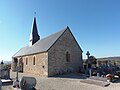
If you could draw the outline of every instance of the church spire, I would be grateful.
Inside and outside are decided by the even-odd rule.
[[[40,39],[40,35],[39,37],[37,27],[36,21],[36,17],[34,17],[32,26],[31,30],[30,39],[29,38],[30,42],[29,40],[29,46],[31,46],[35,43]]]

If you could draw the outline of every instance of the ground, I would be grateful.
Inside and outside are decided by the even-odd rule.
[[[52,77],[46,78],[48,77],[42,77],[35,75],[19,73],[19,78],[21,78],[23,76],[31,76],[36,78],[37,82],[36,89],[39,90],[120,90],[120,85],[119,81],[115,83],[111,83],[110,86],[106,87],[103,87],[95,85],[88,84],[80,82],[82,80],[83,80],[79,74],[75,74],[63,75],[61,79],[61,77]],[[10,86],[4,86],[3,85],[2,90],[18,90],[20,89],[13,89],[12,86],[13,85],[8,85]],[[15,80],[16,74],[15,72],[11,72],[11,77],[14,81]],[[67,78],[68,77],[70,78]]]

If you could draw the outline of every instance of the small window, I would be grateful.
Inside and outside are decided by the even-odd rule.
[[[26,66],[28,63],[28,58],[26,58]]]
[[[33,58],[33,65],[35,65],[35,55]]]
[[[66,62],[70,62],[70,53],[68,52],[66,52]]]

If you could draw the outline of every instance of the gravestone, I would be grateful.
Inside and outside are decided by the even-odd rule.
[[[0,78],[3,79],[10,79],[10,68],[6,67],[5,66],[3,62],[3,59],[2,62],[0,64]]]
[[[35,87],[37,82],[35,78],[33,77],[26,77],[24,75],[20,81],[20,86],[21,90],[35,90]]]
[[[92,76],[93,77],[89,77],[89,79],[97,80],[107,82],[107,78],[102,77]]]
[[[105,87],[111,84],[108,82],[107,83],[107,78],[101,77],[93,76],[91,77],[90,77],[84,80],[81,80],[81,82],[89,84],[97,85],[100,86]]]

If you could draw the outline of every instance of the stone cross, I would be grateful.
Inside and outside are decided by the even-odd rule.
[[[18,80],[18,76],[19,68],[17,64],[16,69],[16,81],[20,81]]]
[[[89,59],[89,56],[90,54],[88,50],[86,54],[88,59]]]
[[[91,61],[89,59],[90,54],[88,50],[87,53],[86,52],[88,62],[87,63],[88,66],[91,64]],[[91,69],[92,68],[88,67],[89,71],[90,76],[91,78]]]
[[[89,59],[90,54],[88,50],[86,54],[87,56],[87,64],[91,64],[90,60]]]

